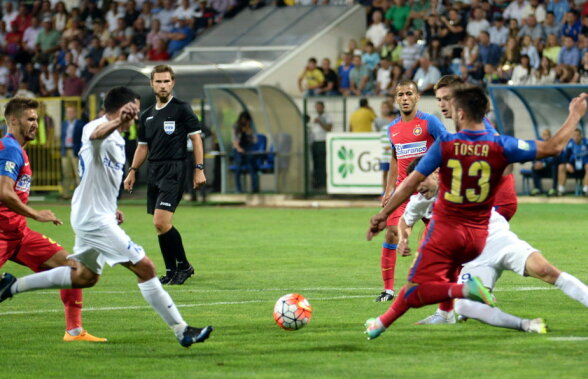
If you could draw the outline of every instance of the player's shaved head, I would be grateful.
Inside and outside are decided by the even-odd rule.
[[[464,85],[454,87],[452,99],[454,105],[454,109],[457,110],[461,109],[465,113],[465,117],[477,123],[482,122],[486,113],[489,108],[489,101],[483,89],[476,86]]]
[[[17,118],[20,118],[25,110],[31,109],[35,109],[35,110],[39,108],[39,102],[35,100],[30,98],[20,97],[15,97],[8,102],[5,107],[5,116],[6,120],[13,116]]]

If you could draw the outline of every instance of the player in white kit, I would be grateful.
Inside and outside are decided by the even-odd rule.
[[[119,225],[123,220],[122,213],[117,210],[117,197],[122,179],[125,160],[125,142],[120,132],[127,130],[139,112],[138,95],[126,87],[118,87],[109,91],[104,102],[106,115],[87,124],[84,128],[82,139],[82,147],[79,153],[81,183],[75,190],[72,202],[71,223],[76,235],[74,253],[68,258],[74,261],[73,266],[62,266],[51,270],[17,279],[10,274],[4,274],[0,282],[0,302],[18,293],[47,288],[85,288],[94,286],[101,275],[104,264],[125,266],[137,275],[139,288],[144,298],[173,330],[180,344],[185,347],[206,340],[212,331],[213,327],[195,328],[187,325],[170,296],[163,288],[157,277],[154,263],[146,256],[142,247],[134,243]]]
[[[588,287],[575,277],[567,273],[560,271],[543,257],[538,250],[534,248],[510,231],[508,221],[496,211],[492,210],[489,226],[489,232],[484,249],[478,258],[465,264],[460,272],[458,283],[464,283],[471,277],[479,277],[484,285],[491,290],[504,270],[510,270],[522,276],[530,276],[540,279],[561,289],[566,295],[588,307]],[[519,318],[504,312],[498,308],[466,299],[455,299],[455,312],[467,318],[472,318],[494,326],[508,328],[537,333],[547,333],[545,321],[539,318],[531,320]],[[398,247],[398,252],[405,256],[409,254],[407,239],[410,234],[410,229],[420,218],[430,218],[433,211],[433,206],[438,189],[438,181],[437,174],[433,173],[422,182],[418,189],[419,193],[411,197],[399,226],[400,241]],[[407,170],[413,171],[418,160]]]

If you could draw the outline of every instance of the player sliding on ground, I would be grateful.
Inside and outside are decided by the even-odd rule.
[[[74,261],[73,267],[63,266],[17,279],[10,274],[4,274],[0,282],[0,302],[18,293],[41,289],[58,288],[83,288],[95,286],[106,263],[110,265],[121,264],[133,272],[138,278],[138,285],[144,298],[172,329],[181,345],[187,348],[194,343],[206,340],[212,331],[213,327],[195,328],[187,325],[170,296],[163,288],[157,277],[154,263],[146,256],[142,247],[134,243],[118,224],[123,222],[122,213],[117,210],[117,198],[122,179],[125,160],[124,140],[120,133],[127,130],[139,112],[138,95],[125,87],[118,87],[109,91],[104,100],[105,115],[91,122],[84,127],[80,157],[81,181],[74,193],[72,202],[71,223],[76,235],[74,253],[69,258]]]
[[[460,133],[443,135],[438,139],[413,172],[398,188],[384,209],[371,219],[367,236],[368,240],[385,228],[387,216],[407,199],[424,179],[439,168],[440,186],[438,199],[435,204],[435,211],[419,248],[419,255],[410,270],[407,283],[387,312],[376,318],[370,319],[365,323],[368,339],[377,338],[397,319],[410,309],[440,302],[453,298],[468,298],[494,306],[493,300],[478,278],[471,278],[464,284],[449,283],[448,278],[463,264],[471,261],[482,253],[488,234],[488,225],[497,187],[505,169],[511,163],[529,161],[559,154],[565,146],[579,121],[586,112],[588,94],[584,93],[570,102],[568,118],[550,141],[524,141],[508,136],[496,135],[486,130],[483,121],[489,103],[483,89],[476,87],[454,88],[451,102],[453,119]]]
[[[486,288],[492,290],[504,270],[510,270],[522,276],[529,276],[539,279],[556,286],[563,291],[566,295],[588,307],[588,287],[575,277],[558,269],[545,259],[541,253],[510,231],[508,221],[493,208],[490,219],[489,228],[489,234],[483,251],[479,257],[472,261],[465,264],[459,275],[459,282],[463,282],[472,277],[479,277]],[[537,333],[547,333],[545,321],[539,318],[531,320],[521,318],[508,314],[497,308],[465,299],[456,299],[455,308],[458,314],[467,318],[472,318],[494,326],[508,328]],[[439,186],[437,170],[424,180],[418,187],[419,194],[412,195],[399,225],[400,236],[399,251],[404,257],[410,253],[407,244],[411,228],[419,219],[424,218],[430,219],[433,211],[433,204],[437,197]],[[409,172],[413,171],[418,161],[416,160],[409,167]]]

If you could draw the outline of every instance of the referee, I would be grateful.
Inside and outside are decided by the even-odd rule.
[[[194,173],[193,186],[196,190],[206,183],[203,162],[203,146],[200,134],[201,130],[200,124],[189,104],[172,96],[172,90],[175,84],[175,73],[169,65],[156,65],[151,73],[150,83],[156,97],[156,104],[145,110],[141,115],[139,120],[138,143],[128,175],[124,182],[125,191],[132,191],[135,181],[136,172],[147,158],[149,162],[147,202],[147,212],[153,215],[153,222],[157,232],[160,246],[166,268],[166,274],[160,277],[160,283],[181,285],[194,274],[194,269],[187,259],[180,234],[172,224],[173,215],[183,195],[183,186],[186,174],[185,163],[187,153],[186,136],[192,140],[194,159]]]

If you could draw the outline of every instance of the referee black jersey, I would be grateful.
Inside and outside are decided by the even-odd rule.
[[[147,143],[149,150],[148,160],[154,162],[172,160],[185,160],[187,152],[187,136],[196,133],[200,133],[201,129],[200,123],[191,108],[189,104],[174,97],[162,108],[158,110],[154,104],[142,113],[139,120],[138,143]]]

